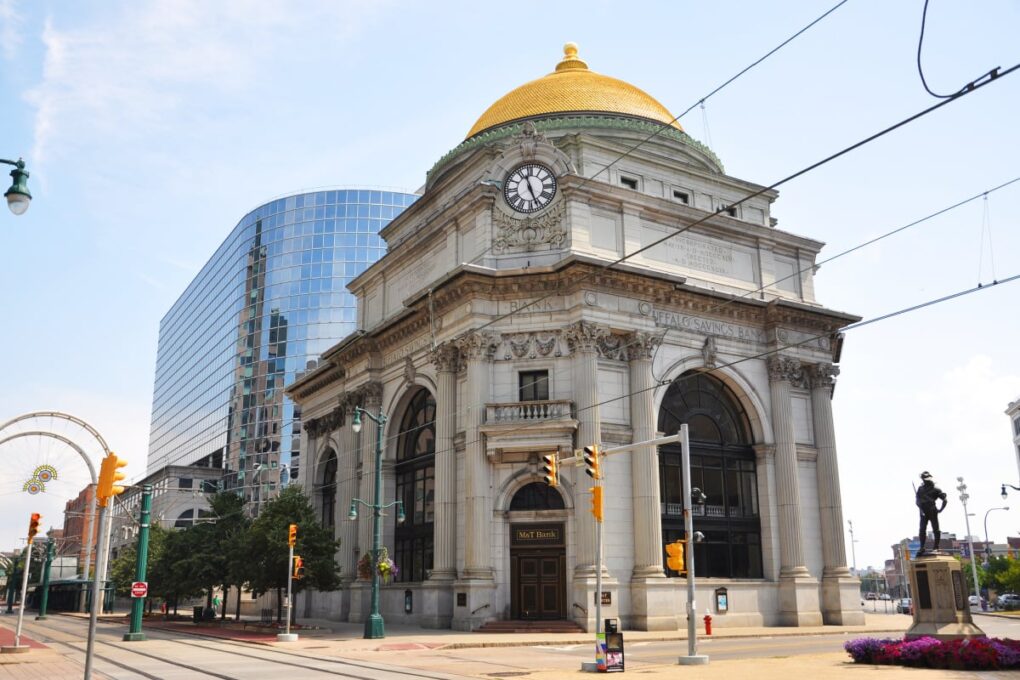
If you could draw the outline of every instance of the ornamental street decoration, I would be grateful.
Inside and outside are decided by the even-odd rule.
[[[46,491],[45,484],[58,478],[58,473],[55,467],[47,464],[43,464],[36,467],[31,478],[23,484],[23,491],[33,495]]]
[[[23,484],[23,491],[33,495],[46,491],[43,483],[34,478],[32,478]]]

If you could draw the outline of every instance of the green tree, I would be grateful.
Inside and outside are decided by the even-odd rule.
[[[295,593],[310,587],[324,592],[334,590],[339,586],[339,570],[334,559],[339,543],[330,532],[320,525],[307,496],[297,486],[288,486],[278,497],[266,503],[257,519],[253,522],[246,548],[248,555],[247,581],[253,592],[259,594],[275,589],[279,595],[287,586],[291,567],[288,563],[288,529],[290,524],[298,524],[298,534],[294,553],[304,558],[305,578],[293,582]],[[282,616],[278,608],[278,619]]]

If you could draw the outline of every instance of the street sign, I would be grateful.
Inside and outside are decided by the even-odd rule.
[[[140,582],[132,582],[130,591],[133,598],[143,598],[147,596],[148,588],[147,582]]]

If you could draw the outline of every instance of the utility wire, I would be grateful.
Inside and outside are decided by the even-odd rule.
[[[937,98],[948,99],[974,87],[977,82],[987,77],[995,78],[1000,67],[995,67],[978,78],[966,84],[956,92],[948,95],[936,93],[928,86],[923,71],[921,58],[923,41],[925,33],[926,17],[929,0],[925,0],[923,8],[921,26],[917,50],[917,66],[919,75],[924,89],[932,96]]]

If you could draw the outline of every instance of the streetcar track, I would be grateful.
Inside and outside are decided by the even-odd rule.
[[[362,680],[376,680],[377,675],[360,675],[304,664],[272,658],[256,654],[246,653],[178,640],[168,637],[160,636],[153,639],[158,641],[189,646],[196,646],[212,652],[249,658],[268,663],[293,667],[325,674]],[[325,658],[282,651],[270,648],[260,648],[265,653],[310,659],[322,663],[350,666],[366,671],[392,673],[396,675],[423,678],[427,680],[441,680],[449,675],[416,673],[406,668],[380,668],[376,666],[339,659]],[[154,659],[166,664],[194,671],[224,680],[245,680],[220,674],[126,646],[117,645],[97,638],[96,642],[138,655]],[[159,631],[165,635],[169,633],[180,633],[206,640],[212,637],[184,631],[170,631],[152,627],[151,631]],[[227,639],[214,638],[224,645],[249,647],[249,643],[238,642]],[[97,657],[135,672],[144,673],[97,655]],[[59,626],[53,626],[61,633],[70,634],[70,631]],[[74,649],[79,649],[65,641],[53,640]],[[47,628],[34,623],[33,625],[49,632]],[[146,675],[154,680],[162,680],[162,678]]]

